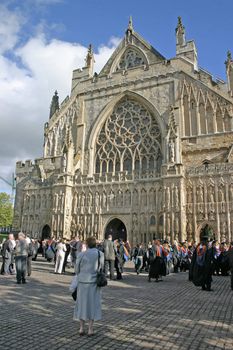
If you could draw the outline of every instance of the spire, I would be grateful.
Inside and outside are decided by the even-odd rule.
[[[57,90],[56,90],[52,98],[52,100],[50,106],[50,111],[49,118],[51,118],[56,111],[59,110],[59,98]]]
[[[176,29],[176,41],[177,45],[181,45],[182,46],[186,44],[185,33],[185,28],[183,24],[182,25],[182,20],[180,16],[178,18],[178,23]]]
[[[86,61],[86,67],[90,67],[92,63],[93,58],[94,58],[92,45],[90,44],[88,48],[88,49],[85,61]]]

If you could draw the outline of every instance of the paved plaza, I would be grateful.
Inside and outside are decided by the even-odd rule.
[[[0,318],[0,350],[32,350],[42,349],[49,350],[104,349],[117,350],[129,349],[133,350],[146,349],[201,349],[233,349],[233,293],[230,288],[230,277],[214,277],[213,292],[202,291],[189,282],[187,273],[172,274],[166,277],[163,282],[148,284],[146,274],[136,275],[131,264],[128,264],[123,281],[111,281],[108,286],[103,289],[103,319],[95,325],[95,337],[78,337],[79,324],[72,319],[74,303],[68,289],[72,277],[70,269],[66,275],[59,275],[53,274],[53,265],[43,260],[40,256],[38,261],[33,263],[33,272],[26,285],[16,285],[15,276],[6,277],[0,276],[0,293],[1,297]]]

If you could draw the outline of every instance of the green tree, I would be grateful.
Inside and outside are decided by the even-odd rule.
[[[10,196],[6,193],[4,192],[0,192],[0,227],[5,226],[11,226],[12,225],[13,215],[13,205],[12,205]]]

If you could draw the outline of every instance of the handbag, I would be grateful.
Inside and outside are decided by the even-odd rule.
[[[107,285],[107,279],[105,275],[105,274],[100,267],[100,253],[98,250],[98,263],[97,278],[96,282],[98,287],[103,287]]]
[[[74,291],[73,291],[71,295],[72,295],[73,300],[76,301],[77,297],[77,286]]]

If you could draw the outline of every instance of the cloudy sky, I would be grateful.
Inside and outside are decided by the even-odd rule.
[[[90,43],[94,44],[95,60],[95,71],[99,71],[113,51],[124,33],[128,20],[129,14],[133,16],[135,29],[159,51],[168,58],[175,56],[175,40],[174,31],[177,21],[177,16],[181,14],[186,30],[187,39],[195,39],[198,50],[199,64],[214,75],[225,80],[225,70],[224,63],[228,48],[233,52],[233,23],[232,19],[233,7],[233,0],[198,0],[194,1],[180,0],[167,0],[163,2],[155,0],[21,0],[0,0],[0,176],[10,181],[17,160],[33,159],[42,155],[43,133],[43,125],[48,119],[50,101],[55,89],[59,91],[60,103],[70,92],[72,70],[83,66],[87,48]],[[0,191],[10,192],[10,188],[0,178]]]

